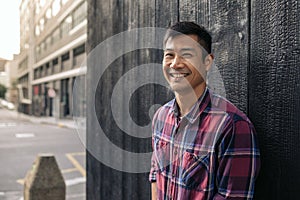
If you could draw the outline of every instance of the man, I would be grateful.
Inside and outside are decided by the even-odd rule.
[[[171,88],[175,94],[175,98],[160,108],[154,116],[152,125],[153,131],[153,152],[151,168],[149,179],[152,183],[152,199],[200,200],[243,199],[252,199],[254,194],[254,187],[260,164],[259,155],[254,127],[248,118],[232,104],[228,101],[209,90],[206,81],[206,75],[213,62],[213,56],[211,52],[211,36],[204,28],[192,22],[178,22],[169,28],[165,36],[164,45],[163,70],[164,76]]]

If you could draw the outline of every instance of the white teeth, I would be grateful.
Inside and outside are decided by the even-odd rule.
[[[172,77],[177,78],[182,78],[186,76],[186,74],[172,74],[171,73]]]

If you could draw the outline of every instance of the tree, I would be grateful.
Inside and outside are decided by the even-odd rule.
[[[0,84],[0,98],[4,98],[5,96],[5,92],[6,94],[7,89],[4,85]]]

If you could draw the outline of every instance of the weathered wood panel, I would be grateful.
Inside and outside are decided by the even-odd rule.
[[[299,85],[300,79],[300,61],[299,36],[300,30],[299,1],[252,1],[251,14],[251,57],[250,80],[249,89],[250,115],[254,122],[259,136],[262,158],[262,170],[258,179],[257,192],[257,199],[270,199],[274,200],[287,199],[298,199],[298,191],[300,183],[300,126],[299,117],[300,99],[299,95],[300,89]]]
[[[149,129],[148,138],[140,138],[132,136],[128,133],[120,128],[114,119],[112,111],[112,94],[118,82],[125,75],[130,72],[130,79],[128,84],[134,85],[134,80],[138,80],[140,76],[139,72],[131,72],[134,68],[144,64],[157,63],[161,63],[162,57],[162,51],[158,49],[137,49],[130,52],[124,52],[124,54],[117,58],[108,66],[101,66],[97,57],[88,60],[88,67],[87,82],[89,91],[87,105],[92,105],[95,101],[95,106],[88,106],[87,145],[88,152],[87,157],[87,199],[148,199],[150,196],[150,184],[148,180],[149,173],[127,173],[101,163],[95,154],[107,151],[107,147],[103,143],[101,134],[99,134],[99,123],[107,138],[113,144],[124,151],[116,157],[111,157],[112,162],[116,159],[121,160],[124,164],[129,162],[125,158],[126,152],[140,153],[151,152],[151,130]],[[87,46],[88,52],[92,52],[96,48],[98,44],[112,36],[127,30],[138,28],[159,26],[166,27],[169,20],[161,20],[157,14],[164,11],[169,10],[169,6],[177,8],[176,4],[170,3],[164,5],[156,6],[157,1],[142,0],[134,1],[89,1],[89,9],[88,42]],[[135,123],[140,126],[151,124],[151,119],[149,116],[149,111],[154,104],[162,104],[168,100],[171,96],[170,91],[163,87],[156,84],[146,84],[137,89],[132,95],[129,104],[117,104],[113,105],[114,109],[124,113],[128,112],[125,107],[129,108],[130,116]],[[143,71],[144,74],[152,74],[159,79],[163,79],[161,72],[153,69],[149,65],[149,69]],[[107,67],[101,77],[96,77],[96,67]],[[150,168],[150,159],[143,163],[139,163],[136,161],[129,163],[134,167],[147,164]],[[123,41],[125,42],[143,43],[143,35],[137,35],[136,41]],[[123,85],[123,90],[119,94],[119,99],[127,95],[128,91],[126,91],[127,85]],[[94,112],[98,113],[96,119],[91,115]],[[114,52],[104,48],[103,51]],[[125,48],[121,43],[119,48]],[[109,48],[118,48],[118,46],[108,47]],[[128,126],[126,123],[122,126]]]

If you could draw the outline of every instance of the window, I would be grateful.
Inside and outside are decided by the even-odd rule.
[[[40,30],[39,25],[36,25],[35,30],[35,35],[38,36],[40,35]]]
[[[69,1],[67,0],[61,0],[61,2],[63,5],[67,3]]]
[[[58,64],[58,58],[56,58],[52,60],[52,65],[54,66]]]
[[[56,28],[52,34],[52,44],[55,44],[58,40],[59,42],[60,37],[60,33],[58,27],[57,30]]]
[[[45,19],[43,18],[41,18],[39,22],[40,26],[40,31],[43,31],[44,29]]]
[[[85,44],[83,44],[79,46],[74,49],[73,52],[74,57],[79,55],[85,52]]]
[[[48,8],[46,12],[46,18],[49,19],[52,17],[52,12],[51,8]]]
[[[46,47],[45,42],[42,42],[41,45],[41,50],[43,53],[46,49]]]
[[[86,19],[87,13],[87,4],[85,0],[74,12],[73,15],[73,27],[75,27],[79,24]]]
[[[52,5],[52,16],[56,16],[58,13],[60,9],[60,0],[54,0],[53,4]]]
[[[52,43],[51,37],[49,35],[46,39],[46,45],[48,49],[51,47]]]
[[[67,16],[63,22],[62,21],[61,28],[61,36],[63,37],[67,35],[68,35],[68,34],[71,29],[72,20],[72,16],[68,16],[68,18]]]
[[[45,4],[45,1],[47,0],[40,0],[39,3],[42,8]]]
[[[69,58],[69,52],[65,53],[67,54],[63,54],[61,58],[62,58],[62,62],[68,60]]]

